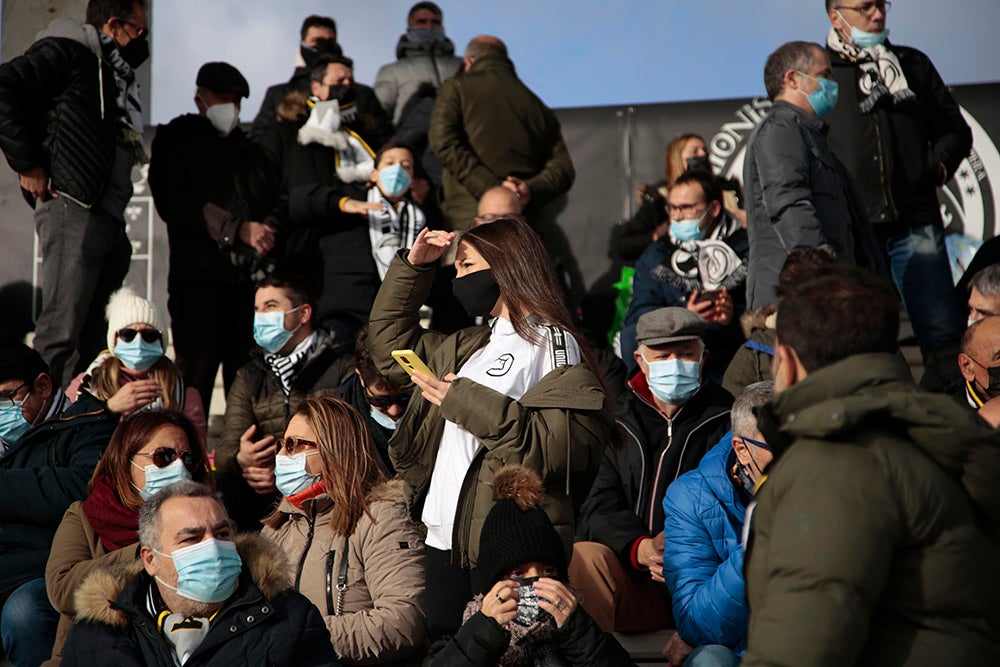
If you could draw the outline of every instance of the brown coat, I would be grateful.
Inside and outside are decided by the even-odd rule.
[[[52,607],[61,614],[51,659],[42,665],[53,667],[60,664],[62,647],[73,624],[74,606],[74,594],[89,574],[99,569],[110,569],[133,575],[142,568],[137,555],[137,544],[111,552],[107,551],[84,514],[81,501],[70,504],[55,534],[45,573],[46,587]]]
[[[342,660],[349,664],[384,663],[401,659],[423,649],[425,637],[423,538],[409,519],[404,482],[391,480],[374,489],[369,497],[368,514],[363,515],[349,539],[330,529],[330,518],[336,507],[327,495],[305,501],[301,509],[283,499],[278,509],[282,516],[276,529],[264,527],[263,534],[273,539],[283,548],[294,568],[295,588],[319,608],[330,633],[334,648]],[[346,551],[347,557],[346,587],[340,592],[337,585]]]

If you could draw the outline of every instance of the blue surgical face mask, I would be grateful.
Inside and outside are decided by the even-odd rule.
[[[257,344],[266,351],[273,354],[282,349],[300,327],[301,323],[292,331],[286,330],[284,326],[285,315],[297,311],[301,306],[285,311],[258,312],[254,314],[254,337]]]
[[[379,170],[378,179],[381,190],[385,196],[393,198],[401,196],[411,185],[412,180],[408,172],[399,164],[395,164]]]
[[[382,427],[394,431],[396,428],[397,422],[390,417],[379,410],[372,405],[370,414],[373,420]]]
[[[662,401],[673,404],[680,404],[685,402],[700,388],[700,361],[688,361],[676,359],[647,362],[649,369],[647,380],[650,389],[656,398]]]
[[[148,342],[144,341],[141,335],[137,335],[130,341],[118,340],[115,345],[114,354],[127,368],[137,372],[144,372],[154,365],[164,354],[164,350],[160,341]]]
[[[275,469],[276,487],[283,496],[287,498],[308,489],[320,479],[320,474],[310,474],[306,469],[307,457],[318,454],[318,452],[304,452],[293,456],[279,455],[275,457]]]
[[[173,483],[192,479],[191,473],[184,465],[180,457],[179,457],[170,464],[162,468],[155,465],[140,466],[133,461],[132,465],[143,470],[145,474],[145,482],[142,488],[136,487],[144,501],[147,501],[160,490]]]
[[[677,241],[681,242],[701,240],[704,239],[704,231],[701,227],[701,223],[707,213],[700,218],[671,221],[670,226],[670,232]]]
[[[839,10],[837,12],[843,22],[847,25],[851,27],[850,39],[853,45],[863,49],[872,47],[884,44],[889,34],[889,30],[885,29],[878,33],[871,33],[858,29],[850,24]]]
[[[174,550],[170,555],[154,550],[156,554],[173,560],[178,576],[178,584],[176,588],[167,584],[157,577],[159,583],[177,592],[181,597],[203,603],[217,603],[225,601],[234,592],[242,567],[242,561],[232,541],[210,538],[193,545]]]
[[[26,420],[23,414],[23,400],[19,401],[14,401],[12,406],[0,408],[0,437],[9,444],[13,444],[26,432],[31,428],[31,424]]]
[[[836,81],[830,79],[813,77],[800,71],[797,72],[801,75],[814,80],[819,84],[819,88],[814,92],[807,94],[803,93],[816,114],[820,117],[824,117],[831,112],[837,103],[839,86]]]

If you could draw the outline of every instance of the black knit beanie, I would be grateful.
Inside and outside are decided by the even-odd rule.
[[[473,573],[473,584],[485,594],[513,567],[535,561],[555,565],[563,581],[567,580],[567,560],[563,542],[540,504],[544,495],[542,482],[536,473],[521,465],[506,465],[494,475],[493,494],[495,503],[485,520],[481,534],[477,566]]]

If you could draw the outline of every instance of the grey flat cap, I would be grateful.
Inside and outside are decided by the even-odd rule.
[[[678,307],[664,307],[644,314],[639,318],[636,329],[636,343],[651,346],[697,339],[703,339],[708,325],[702,317],[684,308]]]

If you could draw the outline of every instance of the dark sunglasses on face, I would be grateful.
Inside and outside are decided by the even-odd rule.
[[[397,394],[395,395],[386,395],[378,396],[366,395],[369,404],[378,409],[387,409],[394,405],[398,405],[404,409],[406,408],[410,399],[410,394]]]
[[[117,331],[116,334],[119,339],[127,343],[132,341],[139,334],[145,342],[150,343],[161,341],[162,335],[158,330],[150,328],[139,330],[128,328],[124,328]]]
[[[276,454],[281,454],[283,450],[286,456],[291,456],[301,452],[306,449],[314,449],[318,448],[318,444],[309,440],[293,437],[285,437],[276,440]]]
[[[189,451],[181,452],[169,447],[161,447],[150,453],[139,452],[134,455],[137,456],[150,457],[154,465],[159,468],[165,468],[174,462],[179,456],[183,464],[189,471],[193,472],[196,467],[196,460],[193,452]]]

